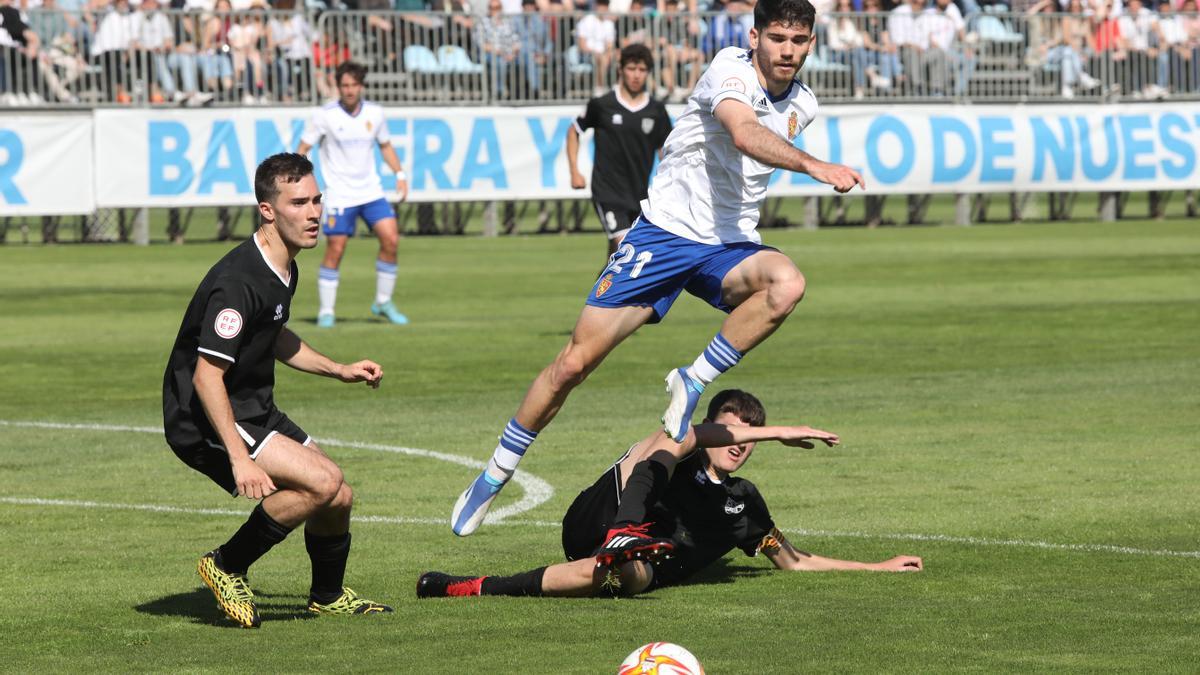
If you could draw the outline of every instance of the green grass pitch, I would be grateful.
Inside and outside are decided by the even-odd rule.
[[[1195,670],[1200,639],[1200,236],[1193,222],[1171,221],[766,232],[807,274],[809,294],[783,328],[718,383],[759,394],[772,420],[804,423],[842,433],[842,447],[807,451],[763,443],[743,473],[761,486],[777,522],[801,548],[834,557],[877,560],[902,552],[925,557],[920,575],[774,573],[766,561],[732,554],[694,584],[622,600],[484,599],[416,601],[413,585],[421,571],[509,573],[560,560],[558,520],[572,499],[633,441],[655,428],[664,403],[660,380],[668,368],[694,359],[720,324],[718,313],[685,295],[662,325],[646,327],[618,349],[575,394],[520,467],[553,487],[549,500],[462,540],[444,522],[474,469],[442,459],[364,446],[404,447],[485,460],[532,377],[561,348],[602,257],[600,237],[410,238],[402,241],[398,301],[413,325],[393,328],[370,319],[374,243],[356,239],[344,263],[337,329],[315,329],[317,252],[304,252],[292,326],[316,347],[342,360],[373,357],[387,369],[380,391],[278,369],[277,402],[337,459],[355,490],[357,523],[347,582],[362,594],[394,603],[396,614],[344,620],[304,615],[309,569],[300,536],[292,536],[250,571],[266,619],[260,631],[243,631],[222,619],[194,572],[197,557],[226,539],[249,509],[176,460],[157,433],[66,425],[159,426],[162,368],[185,305],[203,273],[230,245],[0,247],[0,599],[0,671],[157,671],[613,672],[628,651],[653,639],[683,643],[714,673]],[[499,508],[528,496],[514,485],[503,494]]]

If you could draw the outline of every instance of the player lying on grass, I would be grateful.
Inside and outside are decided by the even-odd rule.
[[[563,519],[563,547],[568,561],[511,576],[454,576],[428,571],[418,579],[417,597],[488,595],[539,596],[586,596],[617,592],[628,595],[681,583],[737,547],[751,557],[761,552],[779,569],[805,571],[846,570],[921,571],[921,558],[901,555],[875,564],[821,557],[796,549],[775,525],[762,496],[751,481],[731,476],[746,464],[758,441],[776,440],[788,446],[813,448],[813,440],[836,446],[838,435],[803,426],[765,426],[765,410],[755,397],[738,389],[719,392],[709,404],[707,418],[676,444],[662,430],[637,443],[590,487],[578,495]],[[629,508],[630,491],[627,486],[635,467],[650,463],[665,481],[660,495],[650,490],[637,508]],[[638,521],[614,528],[626,514],[630,510]]]

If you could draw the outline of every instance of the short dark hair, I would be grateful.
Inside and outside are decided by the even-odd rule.
[[[338,65],[335,71],[335,84],[340,85],[341,80],[344,75],[349,74],[360,84],[365,84],[368,71],[366,67],[354,61],[346,61]]]
[[[816,10],[809,0],[759,0],[754,9],[754,28],[759,31],[765,30],[772,23],[777,22],[784,26],[792,26],[797,25],[807,27],[811,30],[815,24]]]
[[[283,152],[273,155],[265,159],[256,169],[254,183],[256,201],[260,203],[265,202],[271,203],[279,194],[277,179],[281,179],[288,183],[294,183],[313,173],[314,169],[313,165],[307,157],[296,153]]]
[[[718,393],[710,400],[707,411],[707,419],[714,422],[722,413],[730,413],[735,415],[744,422],[752,426],[764,426],[766,419],[765,410],[761,402],[754,396],[744,391],[735,389],[727,389]]]
[[[619,63],[619,67],[623,68],[630,63],[642,63],[649,69],[653,69],[653,56],[651,50],[643,43],[632,43],[622,48],[620,52]]]

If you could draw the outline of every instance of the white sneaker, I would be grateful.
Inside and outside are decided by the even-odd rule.
[[[28,94],[29,101],[31,105],[40,106],[45,104],[45,100],[38,92],[32,92]]]
[[[1093,89],[1099,86],[1101,82],[1095,78],[1083,72],[1080,76],[1080,84],[1082,89],[1087,90]]]
[[[29,95],[24,92],[20,92],[15,95],[16,101],[16,105],[21,106],[27,106],[31,104],[30,100]]]
[[[0,106],[9,107],[13,107],[18,105],[17,100],[15,95],[10,92],[6,92],[0,96]]]
[[[178,104],[182,103],[188,99],[188,95],[181,91],[176,91],[171,95],[171,99],[173,103]]]
[[[679,368],[669,372],[665,379],[667,393],[670,397],[670,402],[662,417],[664,431],[677,442],[682,442],[691,426],[691,421],[701,395],[705,389],[703,385],[689,377],[684,368]]]
[[[193,92],[188,98],[186,105],[193,107],[200,107],[210,102],[214,98],[213,94],[204,92]]]
[[[257,102],[256,98],[251,94],[248,93],[243,95],[242,100],[242,104],[248,106],[255,105]]]
[[[1060,93],[1062,98],[1067,99],[1072,99],[1075,97],[1075,93],[1072,87],[1067,85],[1063,85]]]

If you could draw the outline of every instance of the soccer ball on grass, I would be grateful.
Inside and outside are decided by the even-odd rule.
[[[666,642],[654,642],[642,646],[632,652],[625,658],[618,671],[618,675],[704,675],[704,670],[695,656],[682,646]]]

